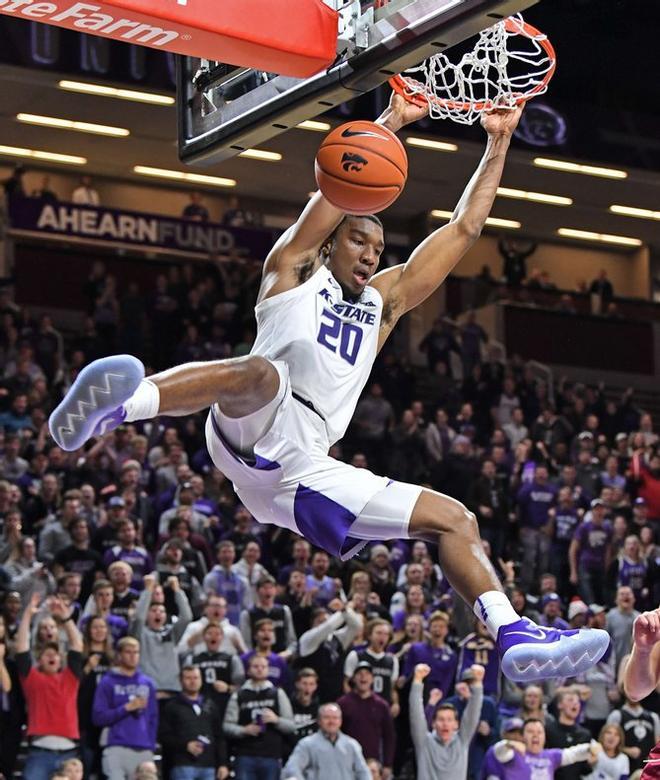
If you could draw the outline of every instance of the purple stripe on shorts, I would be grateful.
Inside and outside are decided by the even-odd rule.
[[[347,540],[349,529],[357,517],[349,510],[326,496],[299,483],[294,501],[294,519],[301,534],[312,544],[325,550],[333,556],[340,556]]]
[[[282,468],[278,462],[269,460],[257,454],[254,460],[248,460],[237,454],[227,441],[222,433],[213,413],[211,411],[211,422],[215,433],[224,447],[232,456],[237,461],[253,469],[268,471]]]

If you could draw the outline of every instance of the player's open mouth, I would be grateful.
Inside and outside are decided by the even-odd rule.
[[[364,270],[359,269],[353,272],[353,276],[359,286],[365,286],[369,278],[369,273]]]

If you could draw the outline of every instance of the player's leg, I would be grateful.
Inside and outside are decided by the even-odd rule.
[[[123,422],[151,418],[158,415],[181,416],[197,412],[217,403],[228,418],[241,418],[252,414],[265,407],[276,398],[280,384],[279,374],[271,362],[259,356],[187,364],[159,373],[145,380],[143,363],[129,355],[119,355],[95,361],[83,369],[63,400],[53,413],[49,421],[50,430],[58,445],[69,451],[77,449],[90,437],[108,432]]]
[[[502,592],[502,586],[489,560],[483,550],[475,515],[458,501],[448,496],[428,490],[422,490],[411,515],[409,526],[410,538],[421,538],[439,544],[439,561],[442,570],[456,591],[468,604],[473,605],[480,596],[487,592]],[[518,618],[505,597],[504,598],[510,610],[509,617]]]
[[[502,668],[505,674],[512,679],[525,682],[556,676],[573,676],[587,670],[600,659],[610,645],[607,632],[598,630],[562,631],[541,628],[531,621],[519,617],[509,602],[491,565],[482,548],[475,516],[459,502],[447,496],[424,489],[419,496],[410,516],[409,533],[410,538],[435,539],[439,546],[439,564],[453,587],[473,609],[477,617],[482,620],[497,643],[502,657]]]

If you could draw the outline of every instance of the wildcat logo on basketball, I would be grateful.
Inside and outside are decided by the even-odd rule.
[[[341,163],[343,169],[348,172],[360,172],[364,166],[368,165],[368,160],[358,154],[345,152],[342,156]]]
[[[82,2],[64,3],[59,5],[54,2],[40,2],[33,0],[0,0],[0,13],[8,14],[48,23],[60,25],[92,34],[107,35],[113,38],[159,47],[165,46],[180,37],[179,31],[173,30],[122,17],[117,18],[109,13],[110,6]],[[176,0],[178,5],[187,5],[188,0]]]

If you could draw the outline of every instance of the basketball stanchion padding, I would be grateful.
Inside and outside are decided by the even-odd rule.
[[[333,130],[322,143],[315,160],[315,174],[319,188],[328,201],[348,214],[359,215],[376,213],[386,208],[398,198],[404,188],[408,171],[408,163],[405,149],[395,134],[383,126],[369,121],[357,121],[345,124]]]
[[[483,112],[498,108],[512,108],[545,92],[556,68],[556,54],[547,36],[529,24],[519,14],[510,17],[481,32],[473,49],[463,55],[459,62],[454,63],[442,52],[433,55],[420,65],[390,79],[390,83],[394,90],[416,105],[428,105],[430,117],[438,119],[448,118],[457,123],[473,124]]]
[[[321,0],[175,0],[105,0],[101,1],[55,0],[46,3],[39,0],[0,0],[0,13],[29,21],[37,21],[91,34],[189,56],[214,60],[294,77],[307,78],[329,66],[335,60],[338,34],[338,14]]]

